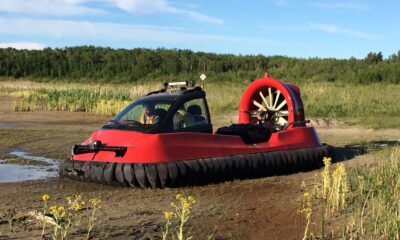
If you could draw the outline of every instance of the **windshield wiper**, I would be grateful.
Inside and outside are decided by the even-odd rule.
[[[122,124],[118,121],[114,120],[110,120],[107,125],[120,125]]]
[[[144,125],[140,122],[135,120],[125,119],[127,120],[119,120],[121,121],[114,120],[110,120],[108,124],[111,125]]]
[[[127,123],[127,125],[144,125],[140,122],[135,120],[126,119],[128,120],[123,120],[118,122],[122,124]]]

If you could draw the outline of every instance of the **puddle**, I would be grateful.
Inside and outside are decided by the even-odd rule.
[[[3,127],[8,127],[14,125],[12,123],[8,122],[0,122],[0,128]]]
[[[53,159],[42,157],[32,156],[25,152],[21,151],[13,151],[8,154],[13,155],[21,159],[38,161],[46,164],[38,165],[26,165],[3,163],[5,164],[0,164],[0,183],[15,182],[43,179],[54,177],[58,177],[58,167],[59,161]],[[5,161],[4,160],[0,160],[0,163]]]

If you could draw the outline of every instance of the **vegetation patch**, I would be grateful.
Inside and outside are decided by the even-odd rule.
[[[29,159],[15,158],[11,158],[13,159],[8,159],[2,160],[1,159],[0,164],[9,164],[24,165],[41,166],[47,166],[52,165],[44,161]]]
[[[400,146],[390,148],[375,154],[376,159],[373,165],[351,168],[346,170],[342,163],[337,164],[334,171],[331,171],[331,166],[330,159],[324,159],[325,166],[320,175],[316,174],[314,182],[307,187],[305,183],[302,183],[303,193],[301,197],[302,207],[300,212],[304,214],[306,221],[303,239],[334,239],[338,238],[345,239],[398,239],[399,235],[398,230],[400,226],[399,218],[400,190]],[[330,231],[326,231],[329,227]]]
[[[313,83],[299,84],[304,105],[306,117],[311,118],[343,119],[348,122],[376,128],[400,127],[400,122],[395,120],[400,119],[400,95],[400,85],[379,83],[366,85],[359,85],[317,82]],[[79,84],[72,83],[63,85],[34,83],[25,81],[13,83],[12,88],[10,82],[4,80],[0,85],[0,94],[18,97],[13,107],[15,111],[64,111],[93,113],[111,117],[115,115],[134,100],[150,92],[161,88],[162,83],[155,83],[140,85],[133,84],[119,85],[101,85]],[[212,116],[230,116],[237,111],[241,97],[249,83],[228,83],[210,82],[205,85],[208,102]]]

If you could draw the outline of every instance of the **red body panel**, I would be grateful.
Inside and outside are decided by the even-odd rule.
[[[127,147],[127,153],[122,157],[115,157],[115,152],[100,151],[97,153],[89,153],[76,155],[71,158],[75,160],[110,162],[139,163],[154,163],[205,158],[227,156],[263,152],[301,148],[310,148],[320,146],[320,142],[315,130],[313,127],[289,127],[287,130],[273,133],[268,142],[249,145],[245,144],[239,136],[223,135],[199,133],[175,133],[153,134],[146,134],[137,132],[117,130],[98,130],[94,132],[90,138],[82,144],[89,144],[91,141],[98,140],[107,145],[112,146],[116,146]]]
[[[253,100],[261,101],[259,94],[259,92],[263,90],[266,92],[269,87],[275,88],[280,91],[285,98],[287,102],[289,115],[288,116],[288,121],[291,122],[300,121],[304,121],[304,113],[303,104],[300,95],[300,89],[296,85],[288,83],[284,83],[270,77],[267,73],[263,78],[258,79],[252,82],[245,91],[241,99],[239,107],[239,114],[238,123],[251,123],[250,115],[246,111],[259,109],[253,104]]]

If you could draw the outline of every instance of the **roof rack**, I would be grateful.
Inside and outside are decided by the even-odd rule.
[[[193,80],[189,81],[171,82],[166,82],[163,84],[164,88],[160,90],[151,92],[147,94],[147,96],[150,95],[164,92],[169,91],[167,92],[186,91],[200,90],[202,89],[198,86],[196,86],[196,82]]]
[[[186,90],[188,86],[189,87],[195,87],[195,81],[193,80],[189,81],[173,82],[166,82],[165,81],[164,86],[166,89],[170,88],[180,88],[182,90]],[[182,89],[183,88],[185,89]]]

